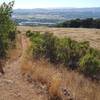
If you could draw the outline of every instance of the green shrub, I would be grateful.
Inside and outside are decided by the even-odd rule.
[[[56,46],[57,37],[55,36],[51,33],[45,33],[44,35],[43,33],[43,38],[44,42],[43,46],[45,53],[45,57],[49,59],[51,62],[55,62],[56,64],[56,48],[57,44]]]
[[[77,64],[76,57],[77,59],[76,55],[77,56],[75,49],[76,50],[75,46],[77,42],[75,41],[73,41],[69,38],[61,38],[63,39],[59,39],[59,41],[57,45],[56,44],[57,49],[56,52],[58,61],[63,63],[64,65],[69,66],[70,64],[70,67],[72,62],[74,68],[75,66],[76,68]]]
[[[0,59],[3,58],[5,58],[6,54],[7,46],[5,45],[7,45],[6,41],[5,43],[1,37],[0,38]]]
[[[29,29],[26,33],[27,38],[28,37],[31,37],[32,35],[32,33]]]
[[[95,75],[99,73],[100,73],[100,64],[99,60],[94,57],[94,54],[89,53],[88,52],[85,56],[80,59],[80,64],[79,62],[80,68],[80,70],[86,74],[87,75],[89,75],[93,77]]]
[[[8,39],[9,37],[10,41],[14,41],[16,37],[16,31],[10,31],[8,34]]]
[[[87,41],[83,42],[79,42],[72,40],[69,38],[58,38],[58,37],[53,35],[52,33],[48,33],[42,34],[39,32],[32,32],[28,33],[32,35],[29,35],[30,37],[31,42],[32,40],[33,57],[38,58],[44,57],[48,59],[49,59],[50,62],[54,63],[59,64],[59,63],[64,65],[72,69],[77,69],[77,68],[84,73],[88,75],[93,76],[99,73],[100,73],[100,61],[99,63],[100,55],[100,51],[94,49],[90,47],[89,42]]]
[[[67,64],[68,60],[68,56],[67,47],[67,41],[68,43],[67,38],[63,38],[65,39],[58,39],[58,41],[56,43],[56,51],[57,61],[64,64],[66,62]]]
[[[43,56],[44,52],[44,49],[42,45],[43,45],[44,41],[41,34],[39,32],[37,33],[32,33],[32,37],[30,38],[32,42],[33,51],[33,55],[35,58],[39,58]]]

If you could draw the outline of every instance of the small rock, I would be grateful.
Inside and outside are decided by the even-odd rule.
[[[70,96],[70,94],[68,90],[66,89],[63,90],[64,95]]]
[[[15,83],[11,80],[4,79],[6,80],[3,81],[7,84],[12,84]]]

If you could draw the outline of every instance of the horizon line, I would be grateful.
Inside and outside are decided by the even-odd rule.
[[[88,8],[86,9],[93,8],[100,8],[100,7],[43,7],[45,8],[41,7],[38,7],[34,8],[14,8],[14,10],[19,9],[31,9],[29,10],[34,9],[85,9]]]

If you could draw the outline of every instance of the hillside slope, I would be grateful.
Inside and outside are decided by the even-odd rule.
[[[54,65],[43,59],[36,61],[38,60],[32,60],[31,58],[27,59],[27,56],[31,53],[27,52],[26,52],[30,45],[30,41],[29,40],[25,35],[25,32],[28,30],[39,31],[45,32],[44,31],[54,32],[56,34],[54,35],[63,36],[68,36],[77,40],[83,40],[85,39],[90,41],[92,46],[97,48],[100,49],[100,39],[99,41],[100,33],[99,35],[100,30],[91,29],[93,30],[85,29],[58,29],[54,28],[38,27],[33,27],[35,28],[29,27],[23,27],[21,26],[17,29],[21,31],[21,34],[18,35],[17,42],[17,46],[15,50],[10,51],[9,56],[10,57],[7,62],[4,68],[5,74],[6,75],[0,75],[0,100],[48,100],[50,96],[51,96],[57,93],[62,98],[64,98],[61,100],[99,100],[100,98],[100,84],[93,81],[85,77],[77,72],[68,70],[61,65],[58,65],[61,67],[56,67],[58,66]],[[23,71],[25,71],[24,75],[23,72]],[[76,32],[77,34],[77,35],[75,34]],[[98,37],[98,41],[97,39]]]
[[[49,32],[53,33],[58,36],[61,37],[67,36],[75,40],[80,41],[89,41],[91,46],[100,50],[100,29],[95,29],[81,28],[55,28],[41,27],[34,27],[24,26],[26,27],[22,26],[18,26],[18,28],[19,30],[24,32],[28,30],[35,31],[45,32]]]

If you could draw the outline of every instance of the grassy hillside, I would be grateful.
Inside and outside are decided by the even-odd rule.
[[[46,100],[50,99],[51,100],[86,100],[84,99],[91,100],[99,100],[100,92],[100,87],[99,82],[100,81],[96,82],[91,79],[92,78],[84,77],[84,75],[80,73],[75,70],[70,70],[64,67],[64,65],[60,64],[54,64],[50,63],[48,59],[47,60],[43,58],[37,59],[33,59],[32,52],[30,51],[31,49],[29,48],[26,53],[25,52],[24,58],[22,61],[21,70],[23,75],[30,83],[34,84],[34,82],[40,86],[45,93],[48,94],[48,99],[44,99]],[[70,37],[74,40],[80,41],[85,40],[85,39],[90,41],[92,47],[100,49],[98,46],[97,46],[99,42],[94,47],[94,41],[96,44],[96,38],[98,38],[100,30],[94,29],[71,29],[57,28],[39,27],[27,27],[21,26],[17,28],[22,32],[26,33],[27,30],[29,30],[37,32],[43,32],[41,33],[48,32],[53,32],[55,36],[61,37],[61,38],[66,36]],[[35,36],[33,36],[33,43],[37,45],[37,43],[41,43],[41,38],[35,38]],[[39,55],[42,52],[38,52]],[[38,49],[41,50],[41,49],[42,48]],[[39,39],[40,41],[37,40]],[[46,41],[45,43],[47,43]],[[95,37],[92,37],[93,36]],[[92,38],[94,39],[91,39]]]
[[[22,26],[18,26],[17,28],[19,28],[17,29],[23,32],[25,32],[29,30],[33,31],[46,32],[54,33],[54,35],[57,35],[59,37],[65,37],[65,36],[69,37],[74,40],[81,41],[89,41],[91,46],[95,48],[100,50],[100,29],[95,29],[81,28],[55,28],[41,27],[34,27],[24,26],[26,27]]]

